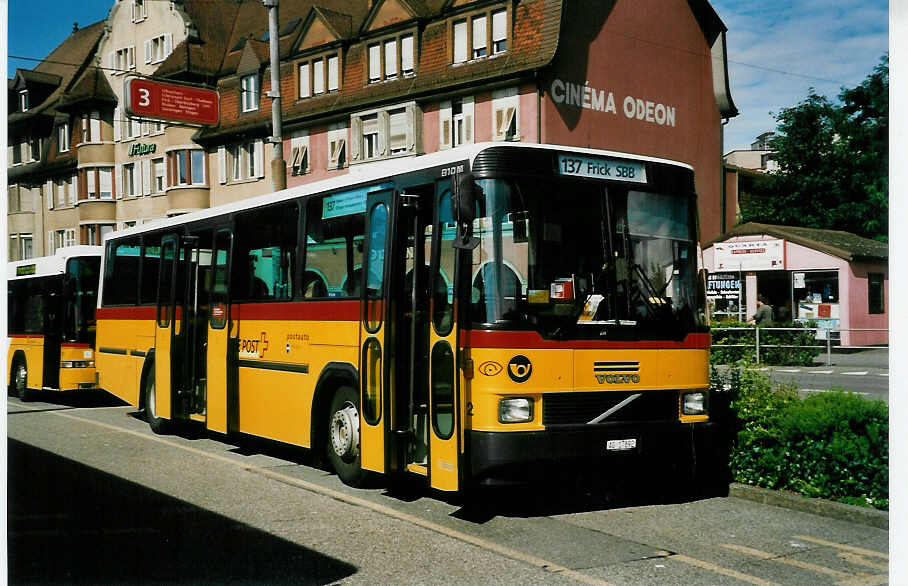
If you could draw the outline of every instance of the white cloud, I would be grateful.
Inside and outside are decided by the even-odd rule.
[[[835,2],[816,0],[771,1],[760,3],[731,0],[713,0],[713,6],[728,28],[727,41],[732,97],[741,113],[726,126],[725,151],[746,148],[759,133],[775,129],[776,124],[769,112],[778,112],[803,100],[812,86],[817,93],[835,100],[842,87],[854,87],[868,75],[888,50],[888,3],[882,0],[842,0]]]

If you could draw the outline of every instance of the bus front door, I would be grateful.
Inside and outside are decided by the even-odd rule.
[[[236,403],[235,399],[238,343],[236,332],[231,320],[230,292],[229,287],[230,264],[232,253],[232,234],[228,229],[215,231],[211,260],[210,289],[208,316],[205,393],[205,415],[207,428],[222,433],[236,430]]]
[[[172,419],[173,395],[173,373],[179,372],[179,368],[174,368],[173,360],[174,348],[178,348],[181,334],[181,313],[177,312],[177,295],[182,289],[178,287],[180,242],[179,235],[169,235],[162,238],[161,255],[161,265],[158,284],[155,332],[154,391],[145,400],[154,403],[145,405],[157,418]]]

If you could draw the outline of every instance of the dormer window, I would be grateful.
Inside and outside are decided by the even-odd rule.
[[[241,104],[242,112],[249,112],[259,110],[259,91],[257,75],[253,74],[242,77],[241,82]]]
[[[24,112],[28,111],[29,107],[29,101],[28,90],[20,90],[19,95],[19,111]]]
[[[337,53],[314,56],[306,60],[297,62],[299,98],[306,98],[319,95],[328,92],[333,92],[339,90],[340,76],[340,68],[339,57]]]
[[[402,34],[378,40],[367,45],[368,69],[368,83],[375,83],[395,79],[401,76],[409,76],[414,74],[415,54],[414,35],[411,31]]]
[[[500,54],[506,51],[508,46],[508,16],[507,9],[501,8],[494,10],[488,10],[471,14],[453,21],[451,25],[452,44],[451,61],[456,64]]]

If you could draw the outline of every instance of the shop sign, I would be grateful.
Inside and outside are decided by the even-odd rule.
[[[143,155],[152,154],[156,152],[156,144],[146,144],[136,143],[131,145],[128,152],[128,156],[139,156]]]
[[[726,242],[714,244],[714,262],[716,270],[742,270],[746,271],[767,270],[782,270],[784,266],[784,248],[782,239],[739,242]]]
[[[726,299],[738,300],[741,290],[741,282],[737,275],[730,273],[716,273],[714,274],[709,274],[707,278],[707,298],[711,300]]]

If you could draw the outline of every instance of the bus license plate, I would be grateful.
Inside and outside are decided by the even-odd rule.
[[[607,451],[623,451],[635,449],[638,441],[634,438],[628,438],[630,439],[608,440],[606,447]]]

